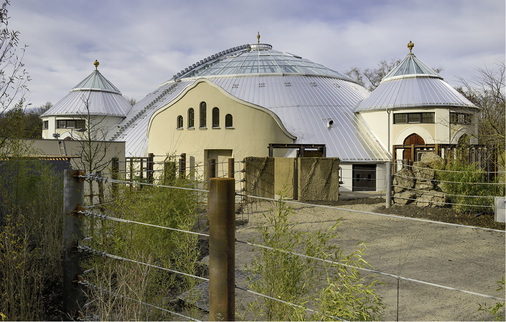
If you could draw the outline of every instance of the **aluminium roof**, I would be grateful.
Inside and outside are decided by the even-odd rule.
[[[380,84],[374,91],[357,106],[356,112],[390,109],[430,107],[474,108],[478,108],[465,97],[444,81],[442,77],[418,59],[411,51],[400,64],[387,74]]]
[[[304,58],[290,53],[273,50],[271,45],[267,44],[253,44],[235,47],[208,57],[186,68],[174,76],[174,79],[220,76],[251,75],[294,75],[317,76],[332,77],[339,78],[353,82],[355,81],[345,75]]]
[[[430,76],[443,79],[439,74],[419,60],[411,51],[402,62],[398,66],[394,68],[386,75],[382,81],[383,82],[390,80],[395,77],[412,76]]]
[[[129,101],[123,97],[119,89],[108,80],[96,69],[94,71],[73,88],[72,88],[68,94],[47,111],[41,115],[41,117],[54,116],[76,116],[88,114],[88,108],[90,115],[101,116],[108,116],[125,117],[132,106]]]
[[[293,143],[310,144],[326,144],[327,156],[338,157],[343,161],[384,161],[389,159],[389,154],[374,136],[360,116],[353,113],[355,106],[369,94],[365,88],[342,74],[298,56],[273,50],[271,45],[258,44],[235,47],[211,56],[183,70],[135,105],[122,123],[110,133],[109,139],[125,141],[127,156],[146,156],[148,144],[147,134],[150,117],[160,108],[172,101],[189,86],[201,80],[209,81],[238,99],[272,111],[277,115],[289,133],[296,137]],[[331,119],[334,124],[330,127],[326,126]]]

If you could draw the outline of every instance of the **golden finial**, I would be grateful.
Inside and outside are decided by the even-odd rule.
[[[408,49],[409,48],[411,54],[412,50],[413,46],[414,48],[414,43],[411,42],[411,39],[410,41],[407,45]]]
[[[260,35],[259,31],[257,35],[258,43],[259,45],[260,43]]]
[[[93,63],[96,68],[97,71],[98,69],[99,64],[98,60],[94,60],[96,61]]]

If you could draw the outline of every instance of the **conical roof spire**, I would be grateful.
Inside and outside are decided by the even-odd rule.
[[[427,76],[432,77],[443,78],[431,68],[426,65],[413,54],[412,50],[415,44],[410,41],[407,46],[410,51],[404,60],[396,67],[387,74],[382,81],[383,82],[391,79],[395,77],[396,78],[404,76]]]
[[[95,59],[94,65],[96,69],[88,76],[73,88],[72,91],[85,90],[94,90],[111,92],[121,94],[120,90],[115,86],[101,74],[98,70],[99,62]]]

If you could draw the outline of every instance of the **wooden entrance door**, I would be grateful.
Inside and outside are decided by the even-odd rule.
[[[422,137],[415,133],[413,133],[406,138],[403,143],[404,146],[419,145],[424,145],[425,143]],[[407,148],[404,148],[403,155],[403,159],[408,159],[412,162],[414,162],[417,160],[413,160],[417,157],[413,158],[412,157],[411,147]]]

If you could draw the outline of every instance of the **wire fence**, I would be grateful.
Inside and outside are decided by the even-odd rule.
[[[375,217],[392,219],[404,222],[419,222],[425,224],[437,225],[441,227],[448,226],[483,232],[504,234],[504,230],[493,229],[441,222],[417,218],[405,217],[374,212],[333,206],[317,205],[289,200],[285,200],[290,204],[302,211],[309,209],[320,211],[333,211],[331,222],[346,214],[356,214],[367,217]],[[381,276],[391,278],[398,282],[403,281],[444,290],[449,290],[490,300],[504,301],[504,298],[439,283],[405,276],[372,268],[353,266],[353,268],[375,276]],[[104,221],[111,221],[123,224],[129,224],[193,235],[198,237],[209,238],[208,234],[183,229],[168,227],[161,225],[121,218],[90,209],[95,209],[106,205],[92,205],[77,212],[87,218],[92,218]],[[208,282],[208,278],[191,274],[117,255],[85,245],[79,245],[78,248],[81,252],[85,252],[106,258],[140,265],[174,274],[181,275],[201,281]],[[308,312],[316,312],[314,308],[306,307],[287,301],[278,297],[259,293],[246,287],[236,285],[236,288],[254,295],[294,307],[301,308]],[[208,189],[202,189],[144,182],[139,182],[139,185],[167,189],[175,189],[199,193],[208,193]],[[81,175],[83,179],[126,185],[133,184],[128,180],[111,179],[104,176],[90,175]],[[257,222],[260,216],[258,211],[254,211],[254,207],[263,207],[253,202],[240,207],[242,214],[247,213],[248,219]],[[236,239],[236,243],[252,247],[268,249],[275,252],[287,252],[282,249],[278,249],[245,240]],[[274,203],[279,201],[276,199],[244,194],[239,191],[235,195],[244,199]],[[193,317],[183,315],[137,299],[132,299],[143,305],[161,310],[179,317],[194,320]],[[311,257],[311,259],[337,266],[344,264],[330,261],[324,258]],[[288,252],[292,255],[307,258],[308,256],[297,252]],[[127,297],[110,290],[106,290],[110,295]],[[91,287],[92,284],[87,281],[82,281],[81,286]],[[400,292],[397,285],[397,297]],[[395,303],[399,311],[399,302]],[[336,319],[340,319],[334,316],[328,316]],[[95,284],[92,288],[98,288]],[[243,171],[236,171],[242,174]],[[504,274],[504,267],[501,268]]]

